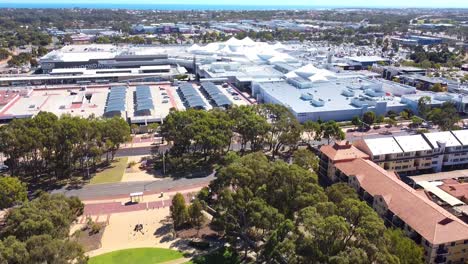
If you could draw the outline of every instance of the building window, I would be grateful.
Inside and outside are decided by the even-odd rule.
[[[456,245],[456,243],[455,242],[451,242],[451,245],[452,247]]]
[[[468,244],[468,240],[464,240],[464,244]]]
[[[374,156],[374,159],[378,160],[380,157],[381,156],[378,155]]]
[[[434,164],[434,165],[438,163],[437,161],[433,161],[432,164]]]

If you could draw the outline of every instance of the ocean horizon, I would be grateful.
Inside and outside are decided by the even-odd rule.
[[[85,2],[87,3],[60,3],[34,2],[28,3],[24,2],[20,3],[6,2],[0,2],[0,8],[23,8],[52,9],[75,8],[104,9],[118,9],[141,10],[164,10],[168,11],[193,10],[201,11],[204,10],[235,10],[319,10],[339,8],[386,8],[384,7],[369,7],[335,6],[327,6],[287,5],[219,5],[197,4],[137,4],[139,3],[131,4],[96,3]]]

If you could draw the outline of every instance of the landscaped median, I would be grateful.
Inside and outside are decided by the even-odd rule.
[[[124,157],[120,158],[116,158],[107,168],[103,168],[103,170],[102,171],[98,171],[95,176],[91,179],[90,184],[112,183],[119,182],[121,181],[125,171],[127,165],[128,157]]]
[[[141,264],[155,264],[162,263],[178,259],[182,259],[184,257],[182,253],[178,251],[168,249],[158,248],[137,248],[133,249],[128,249],[116,251],[100,255],[90,258],[88,264],[132,264],[136,263]]]

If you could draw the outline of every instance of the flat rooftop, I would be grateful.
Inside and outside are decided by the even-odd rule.
[[[430,143],[434,148],[439,148],[438,142],[441,142],[446,143],[446,147],[454,147],[461,146],[460,142],[455,137],[452,133],[448,131],[447,131],[442,132],[425,133],[423,137],[426,137]]]
[[[368,62],[383,61],[387,61],[389,60],[378,56],[354,56],[352,57],[347,57],[347,59],[358,62]]]
[[[468,146],[468,130],[455,130],[450,132],[455,135],[454,136],[460,141],[462,145],[467,146]]]
[[[352,109],[358,109],[362,108],[351,104],[352,98],[354,97],[365,96],[365,91],[357,87],[367,83],[364,81],[350,78],[348,79],[341,79],[337,81],[318,82],[311,88],[303,89],[299,89],[286,82],[267,82],[259,84],[263,91],[265,93],[281,102],[286,106],[291,108],[294,112],[299,113],[315,112],[338,111]],[[383,101],[387,102],[387,106],[405,106],[400,102],[400,98],[389,96],[382,96],[380,97],[371,97],[375,100],[379,102]],[[320,99],[324,101],[324,106],[314,106],[309,101],[301,99],[302,94],[311,94],[315,100]],[[342,91],[347,88],[351,87],[355,94],[353,97],[347,97],[342,95]]]
[[[102,116],[103,114],[108,91],[107,86],[103,88],[89,88],[84,92],[80,92],[79,89],[65,89],[43,90],[33,90],[28,96],[21,96],[12,104],[0,114],[0,118],[4,119],[13,117],[20,118],[35,116],[39,111],[45,111],[53,113],[58,116],[65,114],[69,114],[75,116],[88,117],[92,115],[98,116]],[[85,94],[90,94],[91,98],[89,102],[85,97]]]
[[[373,155],[382,155],[389,154],[402,153],[403,151],[400,147],[396,140],[392,137],[387,137],[383,138],[365,139],[364,140],[365,142],[371,151]]]
[[[410,152],[421,151],[432,150],[432,148],[422,136],[423,135],[409,135],[407,136],[398,136],[394,137],[394,138],[404,152]]]

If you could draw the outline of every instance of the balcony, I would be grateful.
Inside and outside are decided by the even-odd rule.
[[[448,254],[448,249],[446,248],[438,248],[436,252],[438,256],[439,255],[444,255]]]

